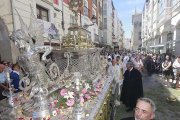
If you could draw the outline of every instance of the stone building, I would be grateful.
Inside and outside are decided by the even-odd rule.
[[[135,13],[136,14],[132,15],[132,26],[131,41],[131,47],[132,45],[131,49],[134,50],[138,50],[138,49],[142,43],[141,37],[141,33],[142,21],[142,14],[141,13],[137,13],[135,8]]]

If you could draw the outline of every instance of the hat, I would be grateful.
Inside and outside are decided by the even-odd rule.
[[[176,100],[177,99],[173,96],[169,96],[167,99],[168,101],[175,102]]]

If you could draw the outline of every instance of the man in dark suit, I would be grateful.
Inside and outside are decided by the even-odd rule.
[[[120,120],[151,120],[155,118],[155,112],[156,108],[154,102],[151,100],[147,98],[139,98],[137,101],[135,112],[135,113],[134,117],[124,118]]]
[[[127,66],[127,69],[124,74],[124,79],[122,89],[120,101],[122,101],[124,105],[125,104],[128,109],[125,111],[129,112],[133,110],[133,109],[136,105],[136,103],[137,99],[143,97],[143,93],[142,76],[141,74],[137,69],[133,68],[133,64],[132,62],[128,62],[126,66]]]

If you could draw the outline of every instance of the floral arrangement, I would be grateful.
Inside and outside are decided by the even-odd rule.
[[[59,98],[56,106],[61,109],[65,109],[69,107],[75,107],[75,98],[77,94],[74,90],[75,89],[74,87],[75,85],[71,83],[71,81],[69,81],[68,83],[67,81],[65,88],[63,88],[60,92]],[[91,87],[90,83],[82,83],[81,85],[82,87],[80,93],[79,92],[80,98],[80,102],[83,107],[84,103],[85,102],[90,100],[91,101],[93,101],[97,94],[96,93],[93,88],[94,87]]]

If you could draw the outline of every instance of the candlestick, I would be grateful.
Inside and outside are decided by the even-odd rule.
[[[80,85],[80,81],[77,77],[76,82],[76,90],[79,91],[80,90],[79,85]]]

